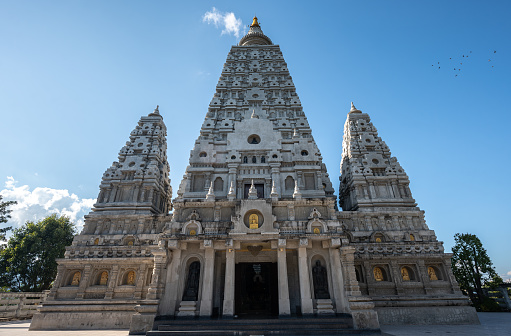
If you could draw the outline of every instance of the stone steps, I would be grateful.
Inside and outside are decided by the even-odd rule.
[[[224,319],[214,320],[190,319],[184,320],[168,320],[156,322],[157,330],[148,331],[146,336],[180,336],[185,335],[189,336],[202,335],[226,335],[247,336],[252,335],[256,336],[277,335],[293,335],[297,336],[304,335],[379,335],[380,331],[370,331],[354,330],[351,316],[345,315],[336,317],[300,318],[270,319],[236,319],[228,320]]]

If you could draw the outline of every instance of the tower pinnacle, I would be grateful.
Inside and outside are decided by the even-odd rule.
[[[250,27],[260,27],[260,25],[259,25],[257,16],[254,16],[252,24],[251,23]]]
[[[249,32],[239,41],[239,46],[260,45],[271,45],[273,44],[270,38],[263,33],[257,18],[255,15],[252,23],[249,27]]]

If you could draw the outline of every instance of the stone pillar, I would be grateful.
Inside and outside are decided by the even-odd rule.
[[[430,282],[429,276],[425,264],[424,260],[420,259],[418,262],[418,266],[419,272],[418,276],[420,277],[422,281],[425,294],[427,295],[431,293],[432,289]]]
[[[397,260],[392,260],[390,263],[390,272],[392,276],[395,287],[396,293],[397,295],[401,296],[405,294],[403,287],[402,289],[402,284],[401,269],[400,271],[399,266],[396,261]]]
[[[212,316],[213,294],[214,268],[214,258],[215,252],[212,245],[213,245],[211,240],[204,240],[205,254],[204,274],[203,274],[201,298],[200,309],[200,316]]]
[[[58,288],[66,285],[67,284],[62,284],[62,281],[64,281],[64,274],[65,270],[66,270],[64,266],[59,264],[57,267],[57,275],[54,284],[50,290],[48,297],[49,300],[53,300],[56,298],[57,290]],[[83,279],[83,270],[81,275]],[[80,282],[80,286],[82,284],[81,280]]]
[[[277,254],[278,260],[278,281],[279,285],[278,290],[279,294],[279,316],[289,316],[290,314],[289,288],[288,281],[287,269],[286,248],[286,239],[278,239],[278,250]]]
[[[159,250],[154,252],[154,266],[152,280],[148,290],[147,300],[155,300],[159,298],[162,291],[163,284],[161,282],[161,276],[166,260],[165,256],[166,252]]]
[[[223,314],[224,317],[232,317],[234,314],[235,282],[235,253],[234,248],[228,247],[226,250],[226,259],[225,280],[224,291]]]
[[[332,244],[332,247],[329,248],[330,266],[330,270],[332,274],[332,282],[333,292],[335,299],[336,313],[345,313],[349,312],[348,305],[344,290],[345,284],[343,277],[338,246]]]
[[[90,281],[89,279],[91,274],[92,269],[92,265],[86,265],[83,272],[82,276],[80,280],[79,287],[78,291],[76,295],[76,299],[83,299],[87,285]]]
[[[305,238],[300,238],[300,246],[298,249],[299,282],[300,286],[301,306],[302,314],[306,315],[309,314],[313,314],[313,306],[311,297],[311,293],[309,271],[309,267],[307,257],[307,248],[308,240]]]
[[[112,299],[113,297],[114,288],[116,287],[117,278],[119,271],[119,265],[113,265],[112,269],[108,277],[107,290],[105,294],[105,299]]]
[[[160,302],[159,313],[161,315],[174,315],[176,308],[177,299],[179,294],[178,291],[179,290],[178,286],[180,270],[181,258],[181,249],[174,249],[172,252],[172,259],[167,269],[167,273],[164,294]]]
[[[146,272],[147,266],[146,264],[141,264],[137,272],[136,277],[136,283],[134,295],[134,299],[140,300],[142,297],[142,291],[143,289]]]

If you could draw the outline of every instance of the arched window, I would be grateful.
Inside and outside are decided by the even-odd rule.
[[[295,186],[295,184],[294,179],[290,176],[288,176],[285,180],[285,190],[293,190]]]
[[[247,156],[244,156],[243,159],[243,163],[248,163],[248,159]]]
[[[266,161],[266,159],[263,155],[261,158],[261,163],[265,163]]]
[[[214,191],[223,191],[223,186],[224,182],[222,178],[221,177],[217,177],[214,182]]]
[[[194,261],[189,266],[185,289],[182,300],[185,301],[197,301],[198,299],[199,286],[200,272],[200,261]]]
[[[252,163],[257,163],[257,160],[255,156],[253,156],[252,159]]]

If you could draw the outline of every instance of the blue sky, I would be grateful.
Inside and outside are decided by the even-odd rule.
[[[150,113],[158,103],[167,125],[172,186],[175,194],[228,52],[256,13],[264,31],[282,50],[334,186],[338,186],[343,126],[351,102],[370,115],[379,132],[410,177],[413,196],[426,214],[427,223],[449,251],[456,232],[469,232],[480,236],[501,276],[511,278],[511,221],[508,217],[511,164],[509,126],[511,120],[509,104],[511,69],[510,59],[511,3],[507,1],[322,1],[315,2],[271,1],[4,1],[0,2],[0,126],[3,144],[0,150],[0,191],[6,197],[21,200],[10,222],[15,225],[55,211],[69,215],[79,223],[97,196],[101,175],[112,163],[141,116]],[[223,33],[224,25],[204,22],[203,17],[214,8],[222,15],[228,13],[243,24],[236,29],[236,21],[231,20],[231,30]]]

